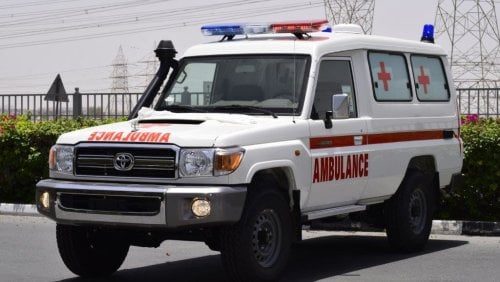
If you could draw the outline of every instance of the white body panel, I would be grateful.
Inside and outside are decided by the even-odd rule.
[[[361,177],[342,179],[342,173],[345,173],[345,168],[347,165],[347,156],[352,156],[366,153],[366,146],[356,146],[336,147],[332,147],[321,149],[311,149],[311,160],[313,168],[318,159],[319,170],[322,167],[321,160],[327,161],[326,158],[337,157],[333,160],[335,165],[333,179],[325,181],[322,180],[315,182],[313,176],[311,187],[311,195],[308,202],[308,209],[317,209],[354,204],[359,200],[365,188],[367,177]],[[334,120],[331,129],[325,129],[324,122],[320,120],[310,122],[311,134],[314,138],[329,136],[343,136],[347,135],[354,140],[365,133],[366,129],[366,124],[364,119],[347,119],[345,120]],[[341,164],[337,164],[338,160],[341,160]],[[319,172],[320,176],[321,179],[321,172]]]
[[[445,53],[441,47],[432,44],[357,34],[330,34],[320,33],[307,40],[298,40],[292,36],[258,36],[248,39],[203,44],[190,48],[183,56],[188,57],[247,54],[304,54],[310,56],[311,62],[304,103],[300,116],[280,116],[275,119],[270,116],[235,114],[186,113],[157,112],[145,108],[140,112],[138,128],[134,128],[136,120],[80,130],[62,135],[57,142],[61,144],[76,144],[80,142],[109,141],[113,140],[96,140],[96,134],[104,139],[102,132],[122,132],[124,136],[133,132],[168,133],[168,143],[181,147],[213,147],[222,148],[240,146],[246,150],[243,159],[237,170],[226,176],[171,179],[170,184],[248,184],[258,171],[275,168],[283,168],[291,182],[291,189],[301,190],[301,210],[308,211],[354,204],[367,199],[389,197],[396,191],[403,178],[411,159],[417,156],[433,156],[441,187],[449,184],[452,174],[461,171],[462,157],[458,138],[423,140],[405,140],[392,142],[370,143],[366,140],[375,134],[395,134],[413,132],[443,131],[448,130],[457,133],[458,125],[454,90],[450,89],[450,102],[420,103],[414,96],[412,101],[403,103],[384,103],[375,101],[367,59],[367,50],[421,54],[443,57]],[[323,56],[346,56],[351,60],[356,94],[358,116],[354,119],[334,120],[332,129],[325,129],[323,120],[311,120],[310,115],[313,101],[319,63]],[[366,175],[332,181],[314,181],[315,159],[347,155],[354,156],[370,170]],[[361,143],[350,146],[327,146],[323,148],[312,148],[311,139],[325,137],[350,139],[361,138]],[[181,124],[169,123],[168,119],[200,121],[200,124]],[[165,123],[144,126],[148,120],[165,120]],[[357,174],[365,171],[360,165]],[[369,155],[369,161],[360,156]]]

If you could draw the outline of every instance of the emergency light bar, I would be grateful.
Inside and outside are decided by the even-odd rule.
[[[211,36],[215,35],[228,37],[230,39],[236,35],[260,34],[273,33],[292,33],[298,36],[298,35],[321,31],[328,24],[328,20],[318,20],[314,21],[281,22],[273,23],[250,23],[218,24],[214,24],[202,26],[201,30],[204,35]]]

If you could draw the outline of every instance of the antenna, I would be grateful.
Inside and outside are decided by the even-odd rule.
[[[326,16],[333,25],[345,23],[346,24],[352,23],[360,25],[362,29],[365,34],[371,34],[372,32],[375,3],[375,0],[324,0]]]

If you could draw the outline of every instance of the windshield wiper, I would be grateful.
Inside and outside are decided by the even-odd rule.
[[[242,105],[232,104],[234,105],[216,106],[212,107],[213,110],[220,110],[232,112],[238,112],[242,111],[249,112],[255,112],[262,113],[270,115],[274,118],[278,117],[273,111],[260,107],[244,105]]]
[[[199,109],[201,108],[185,105],[174,104],[172,105],[167,105],[162,107],[161,110],[167,110],[175,112],[199,112],[206,113],[207,111],[203,109]]]

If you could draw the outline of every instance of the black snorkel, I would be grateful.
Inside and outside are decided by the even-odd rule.
[[[169,72],[170,68],[176,68],[178,64],[178,61],[174,59],[177,52],[174,47],[172,41],[168,40],[161,40],[155,52],[160,62],[160,66],[156,74],[128,116],[128,120],[135,118],[142,107],[146,107],[150,106],[153,102],[155,97],[160,89]]]

